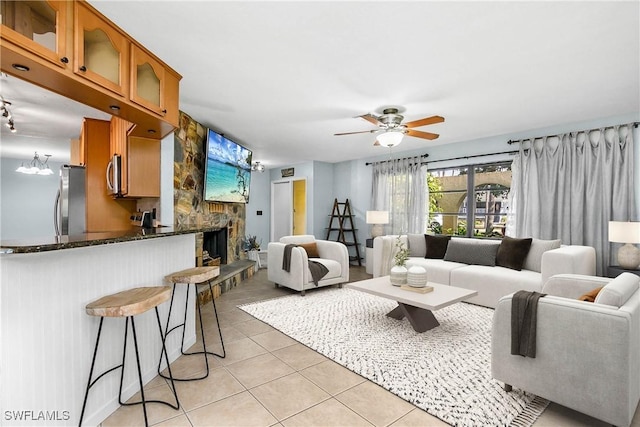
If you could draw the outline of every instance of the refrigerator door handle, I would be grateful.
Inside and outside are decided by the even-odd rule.
[[[110,160],[108,164],[106,170],[106,180],[107,186],[110,192],[113,192],[114,189],[111,181],[111,177],[110,174],[113,167],[113,160]]]
[[[60,189],[58,189],[54,204],[54,227],[56,236],[60,236],[61,235],[60,231],[59,216],[59,206],[61,193]]]

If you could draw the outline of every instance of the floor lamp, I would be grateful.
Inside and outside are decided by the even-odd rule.
[[[366,224],[372,224],[371,234],[373,238],[383,235],[383,225],[389,223],[389,211],[366,211]]]
[[[640,264],[640,250],[632,244],[640,243],[640,222],[632,222],[610,221],[608,229],[609,239],[610,242],[625,243],[618,251],[617,258],[619,266],[625,269],[636,270]]]

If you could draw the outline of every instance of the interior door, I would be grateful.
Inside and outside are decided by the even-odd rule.
[[[293,235],[302,235],[306,234],[306,224],[307,220],[306,209],[306,180],[295,180],[293,183]]]
[[[293,190],[292,185],[292,181],[279,181],[272,182],[271,219],[271,232],[270,241],[277,242],[281,237],[293,234],[293,200],[292,196]]]

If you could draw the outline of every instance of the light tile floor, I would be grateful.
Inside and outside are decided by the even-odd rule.
[[[300,426],[446,426],[447,424],[312,350],[238,309],[237,305],[293,294],[291,290],[276,287],[267,280],[266,270],[262,269],[255,275],[221,296],[216,302],[227,354],[226,358],[209,357],[210,375],[205,380],[176,383],[181,406],[178,411],[156,403],[148,405],[150,423],[157,426],[283,426],[287,427]],[[534,426],[605,426],[605,423],[552,403],[536,422]],[[140,405],[120,408],[102,423],[103,427],[145,425]],[[206,372],[202,356],[182,356],[171,365],[174,376],[197,376]],[[157,377],[145,387],[146,398],[172,399],[170,388],[164,379]],[[214,316],[208,308],[203,313],[207,345],[220,350]],[[370,278],[362,267],[352,267],[350,272],[351,282]],[[631,426],[640,427],[640,407]],[[201,349],[201,339],[190,350]],[[323,292],[319,289],[308,292]]]

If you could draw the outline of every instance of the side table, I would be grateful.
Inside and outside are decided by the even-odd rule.
[[[373,239],[366,239],[365,258],[365,270],[367,274],[373,274]]]
[[[607,277],[614,278],[624,272],[627,272],[640,276],[640,269],[625,269],[619,266],[611,266],[611,265],[607,267]]]

